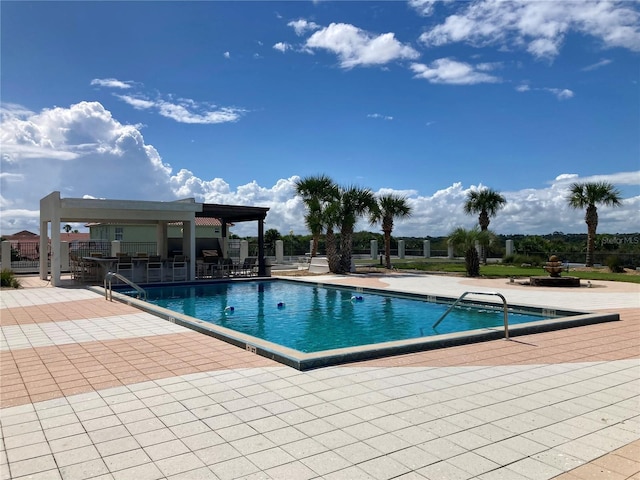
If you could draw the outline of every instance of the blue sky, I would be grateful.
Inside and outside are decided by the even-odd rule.
[[[411,219],[396,223],[396,235],[445,235],[457,226],[471,227],[477,220],[461,212],[465,194],[486,185],[505,194],[508,204],[490,224],[497,233],[585,232],[583,212],[567,209],[565,197],[570,182],[604,180],[614,183],[624,197],[623,208],[600,208],[600,233],[640,232],[640,5],[632,2],[501,2],[480,0],[469,2],[415,0],[407,2],[1,2],[2,169],[0,233],[10,234],[23,229],[38,231],[38,200],[56,189],[65,197],[81,197],[165,200],[193,197],[198,201],[270,206],[267,228],[305,233],[303,205],[293,192],[296,178],[324,173],[339,183],[406,195],[415,212]]]

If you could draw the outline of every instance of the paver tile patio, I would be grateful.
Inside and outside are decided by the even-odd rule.
[[[640,478],[640,304],[632,302],[624,288],[607,296],[603,287],[575,293],[573,302],[621,313],[621,321],[406,355],[299,372],[220,341],[183,329],[119,303],[107,302],[87,290],[44,287],[0,293],[0,317],[3,331],[0,377],[1,473],[12,478],[33,474],[34,478],[253,478],[418,478],[545,479]],[[406,278],[373,278],[378,287],[405,285],[409,291],[435,287],[415,284]],[[142,318],[146,328],[126,329],[121,320]],[[531,290],[506,286],[515,295],[535,300]],[[543,292],[553,305],[557,292]],[[459,280],[459,288],[469,288],[469,280]],[[357,277],[337,280],[355,285]]]

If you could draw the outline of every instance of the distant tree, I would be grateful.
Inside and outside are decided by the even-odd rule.
[[[467,276],[476,277],[480,275],[480,260],[476,246],[476,242],[488,244],[489,240],[488,237],[492,234],[487,230],[483,231],[475,227],[469,230],[459,227],[452,231],[448,237],[448,242],[455,248],[459,248],[465,252],[465,268]]]
[[[326,235],[325,239],[327,258],[331,273],[346,273],[350,271],[351,266],[354,230],[355,225],[360,217],[369,213],[371,209],[375,208],[376,202],[375,197],[369,189],[352,186],[347,187],[337,187],[335,198],[326,204],[322,216],[322,222],[326,229]],[[339,229],[339,238],[335,233]]]
[[[536,255],[542,258],[549,255],[550,247],[550,242],[542,237],[540,236],[534,235],[532,236],[527,236],[516,243],[516,249],[520,254],[532,256]]]
[[[315,257],[317,253],[319,240],[322,233],[326,226],[325,210],[328,204],[336,198],[338,193],[338,188],[334,183],[332,179],[325,175],[304,177],[296,182],[296,193],[301,197],[307,208],[307,212],[305,216],[305,222],[312,235],[312,247],[311,256]]]
[[[72,226],[68,224],[66,224],[65,226],[64,224],[63,230],[67,233],[68,233],[72,230]]]
[[[479,214],[478,222],[481,231],[487,231],[490,223],[490,217],[493,217],[499,210],[503,208],[506,203],[506,198],[496,191],[489,188],[469,191],[464,206],[464,212],[468,214]],[[486,265],[486,249],[483,247],[482,260]]]
[[[268,229],[264,234],[264,241],[266,245],[268,245],[273,251],[275,255],[275,242],[282,237],[277,229]]]
[[[585,219],[588,231],[587,239],[586,262],[586,266],[593,266],[593,255],[595,248],[596,233],[598,222],[597,204],[616,207],[622,205],[620,192],[610,183],[606,182],[595,182],[593,183],[573,183],[570,187],[570,192],[567,198],[568,203],[571,208],[580,209],[586,208]]]
[[[353,237],[355,225],[360,217],[367,214],[377,206],[375,197],[370,189],[353,186],[349,186],[340,190],[339,210],[340,214],[339,218],[340,224],[340,271],[335,273],[346,273],[351,271]]]
[[[370,213],[370,221],[372,225],[381,222],[384,236],[385,256],[385,264],[387,269],[391,269],[391,260],[390,256],[391,246],[391,234],[393,230],[394,222],[394,218],[403,218],[411,216],[411,208],[407,202],[406,197],[390,194],[387,195],[383,195],[377,198],[377,203]]]

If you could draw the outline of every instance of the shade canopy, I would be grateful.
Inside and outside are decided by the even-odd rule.
[[[189,257],[194,258],[195,246],[195,217],[216,218],[221,219],[223,230],[223,237],[226,237],[226,224],[253,221],[258,221],[258,245],[259,275],[265,275],[264,256],[264,223],[269,207],[261,207],[198,203],[192,198],[170,202],[73,198],[61,198],[60,192],[55,191],[40,200],[40,252],[47,252],[48,224],[51,223],[51,282],[54,287],[60,285],[61,262],[59,223],[78,222],[110,222],[146,224],[158,224],[158,249],[167,244],[166,225],[171,222],[183,222],[183,250]],[[46,280],[48,272],[48,264],[46,255],[40,255],[40,277]],[[191,262],[189,279],[195,278],[195,262]]]

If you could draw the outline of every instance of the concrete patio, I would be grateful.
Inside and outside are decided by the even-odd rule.
[[[532,288],[497,280],[403,274],[384,276],[366,275],[313,277],[318,282],[454,296],[471,289],[500,291],[513,303],[620,313],[620,321],[411,354],[301,372],[119,303],[112,303],[83,288],[52,287],[36,277],[21,277],[24,289],[0,291],[1,340],[0,399],[0,478],[5,479],[259,479],[509,479],[640,479],[640,285],[594,281],[592,288],[568,289]]]

